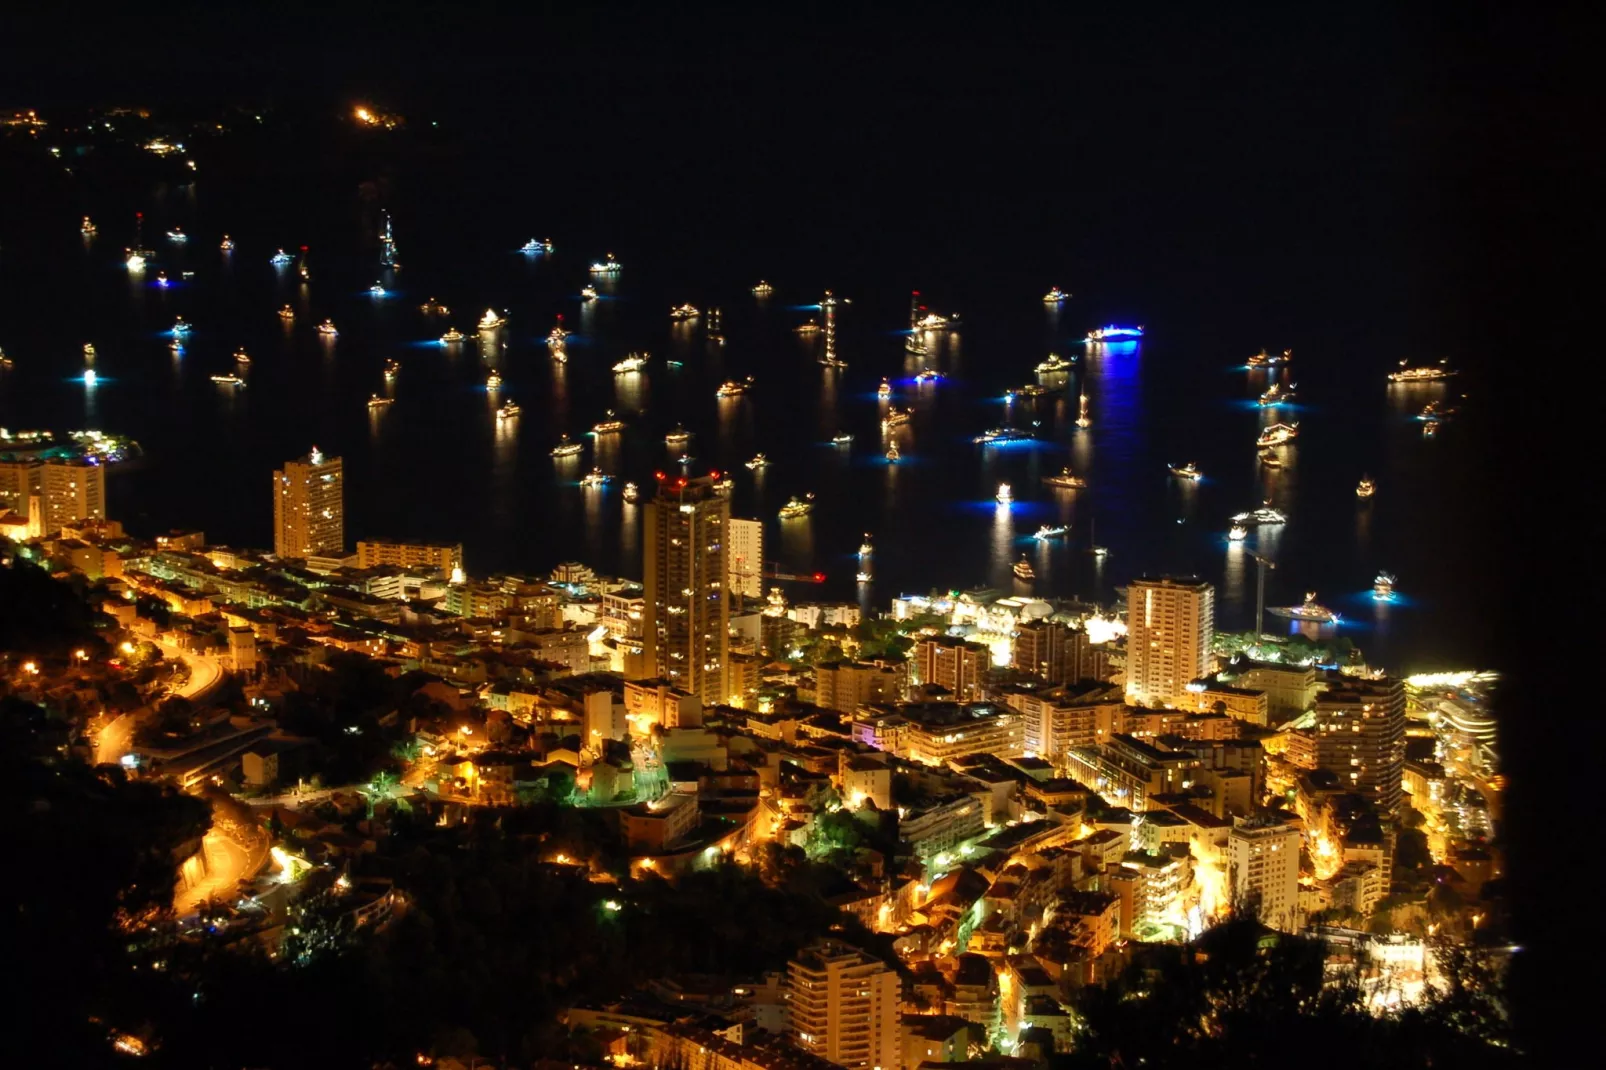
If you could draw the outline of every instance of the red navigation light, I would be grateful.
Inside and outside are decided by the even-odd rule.
[[[715,479],[715,480],[719,479],[720,474],[717,470],[709,472],[710,478]]]
[[[913,291],[911,296],[918,297],[920,292],[918,291]]]
[[[655,479],[661,482],[666,478],[663,472],[655,472]]]
[[[678,480],[678,488],[685,488],[688,482],[686,478],[682,478]]]
[[[815,573],[813,578],[815,583],[823,583],[826,577],[824,573]]]
[[[303,244],[299,248],[300,252],[304,252],[308,251],[308,246]]]

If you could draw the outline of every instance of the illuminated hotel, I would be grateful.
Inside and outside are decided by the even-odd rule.
[[[642,630],[644,670],[699,698],[706,706],[724,702],[729,699],[729,607],[724,586],[729,574],[729,503],[711,478],[661,480],[656,498],[646,506],[644,579],[646,619]]]
[[[1188,682],[1207,675],[1213,634],[1213,586],[1195,578],[1135,578],[1128,587],[1126,695],[1135,704],[1172,703],[1185,693]]]
[[[343,501],[343,467],[341,459],[327,457],[314,446],[307,457],[286,462],[283,469],[274,471],[274,550],[279,558],[300,559],[326,552],[341,552],[344,546]]]

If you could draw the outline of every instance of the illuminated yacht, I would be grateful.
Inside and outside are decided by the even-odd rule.
[[[93,361],[96,355],[96,349],[92,343],[85,343],[83,347],[83,354],[86,360]]]
[[[1236,542],[1244,541],[1247,536],[1248,530],[1244,525],[1235,522],[1230,528],[1227,536],[1229,541]]]
[[[241,386],[245,385],[245,380],[236,374],[229,373],[227,374],[215,374],[210,377],[213,382],[222,385],[237,386]],[[86,374],[86,381],[89,381],[89,377],[94,374],[90,372]]]
[[[166,288],[169,284],[169,280],[165,271],[159,271],[156,281],[157,285]]]
[[[612,370],[616,373],[630,373],[639,372],[648,362],[650,358],[649,354],[643,353],[632,353],[612,366]]]
[[[460,343],[465,340],[465,335],[454,327],[451,327],[440,337],[439,342],[444,345]]]
[[[1023,555],[1021,559],[1015,563],[1011,570],[1018,580],[1029,581],[1035,579],[1035,571],[1027,558]]]
[[[137,251],[129,251],[126,257],[125,264],[129,271],[134,272],[142,271],[146,265],[146,257]]]
[[[1234,524],[1248,527],[1264,525],[1280,525],[1288,522],[1285,514],[1270,506],[1269,502],[1251,511],[1234,515],[1230,518]]]
[[[1043,525],[1034,533],[1033,538],[1039,541],[1046,541],[1065,536],[1068,532],[1067,526],[1059,525]]]
[[[1142,338],[1145,330],[1141,325],[1134,327],[1124,327],[1113,325],[1107,325],[1090,331],[1086,337],[1086,341],[1094,343],[1104,342],[1134,340]]]
[[[856,571],[856,582],[861,583],[869,583],[872,579],[870,572],[863,570]]]
[[[924,383],[935,382],[946,378],[945,373],[934,369],[926,369],[917,374],[915,378],[918,383]]]
[[[1248,367],[1267,367],[1285,364],[1291,361],[1292,354],[1290,349],[1286,349],[1279,354],[1270,354],[1263,348],[1259,353],[1249,358],[1246,363]]]
[[[844,446],[851,445],[854,436],[850,433],[845,431],[840,431],[831,440],[834,446]]]
[[[665,437],[665,442],[668,447],[682,447],[689,443],[691,436],[682,426],[677,424]]]
[[[368,290],[369,294],[374,297],[383,298],[387,296],[388,292],[380,282],[376,281]]]
[[[596,435],[614,434],[623,431],[626,425],[622,420],[618,419],[614,411],[610,409],[605,414],[605,419],[594,426],[592,432]]]
[[[1374,579],[1373,598],[1378,601],[1391,601],[1394,597],[1395,576],[1385,571],[1380,571]]]
[[[975,444],[989,445],[1008,442],[1031,440],[1034,436],[1029,431],[1013,428],[992,428],[973,438]]]
[[[590,273],[596,275],[613,275],[619,273],[622,266],[611,253],[608,253],[604,261],[593,263],[589,269]]]
[[[318,334],[328,337],[335,337],[339,334],[331,320],[327,319],[316,328]]]
[[[1263,407],[1275,407],[1292,402],[1297,384],[1291,384],[1285,388],[1281,383],[1273,383],[1258,397],[1258,404]]]
[[[225,252],[234,251],[235,245],[229,235],[225,234],[220,244],[220,250]]]
[[[174,325],[171,329],[171,333],[178,336],[186,335],[192,330],[192,326],[181,317],[177,317]]]
[[[861,561],[869,558],[873,555],[874,551],[871,535],[865,532],[864,539],[856,555]]]
[[[1053,388],[1034,383],[1029,383],[1006,391],[1006,397],[1012,399],[1016,397],[1034,398],[1048,395],[1054,392]]]
[[[179,245],[188,241],[188,236],[179,228],[176,227],[167,233],[168,240]]]
[[[296,316],[295,311],[288,303],[279,310],[278,315],[281,319],[287,322],[293,321]]]
[[[420,306],[421,313],[427,316],[445,316],[449,314],[449,309],[445,305],[440,303],[431,297]]]
[[[622,498],[624,502],[633,504],[639,500],[639,490],[637,486],[634,482],[626,482],[622,489]]]
[[[543,241],[532,238],[521,246],[520,251],[526,254],[540,254],[552,251],[552,244],[549,238]]]
[[[97,373],[92,369],[87,369],[83,372],[82,381],[86,387],[93,387],[97,385],[98,379]],[[214,381],[222,382],[227,381],[237,382],[243,384],[243,380],[239,380],[237,376],[229,376],[221,378],[217,376],[213,376]]]
[[[927,313],[915,320],[912,325],[916,331],[935,331],[948,329],[956,325],[958,320],[957,316],[944,316],[931,312]]]
[[[394,399],[375,394],[370,397],[367,403],[370,410],[379,410],[387,407],[393,403]]]
[[[751,470],[758,470],[768,466],[770,462],[766,455],[761,452],[745,463],[747,468]]]
[[[566,457],[579,455],[583,453],[584,449],[583,443],[571,441],[566,433],[561,435],[559,444],[550,451],[553,457]]]
[[[1434,437],[1438,431],[1439,425],[1439,421],[1430,421],[1423,424],[1423,433],[1424,437]]]
[[[1307,592],[1304,601],[1300,605],[1287,607],[1272,607],[1267,610],[1275,615],[1303,622],[1322,624],[1336,624],[1340,622],[1339,614],[1317,603],[1315,592]]]
[[[921,334],[915,333],[906,337],[904,347],[906,352],[916,355],[924,355],[929,354],[930,348],[923,340]]]
[[[1071,295],[1054,285],[1044,296],[1043,301],[1047,304],[1058,304],[1068,299]]]
[[[1180,466],[1174,465],[1168,466],[1170,473],[1179,478],[1196,481],[1202,479],[1202,473],[1192,461]]]
[[[1269,426],[1260,432],[1256,442],[1257,447],[1265,448],[1283,445],[1293,441],[1298,438],[1299,424],[1290,424],[1277,423]]]
[[[773,286],[766,281],[762,280],[751,288],[752,295],[761,297],[768,296],[773,293]]]
[[[1003,505],[1010,505],[1013,501],[1012,489],[1008,483],[1000,483],[995,496],[997,503]]]
[[[1375,483],[1371,480],[1369,476],[1363,476],[1359,482],[1356,489],[1356,497],[1363,499],[1367,499],[1371,497],[1375,494]]]
[[[890,382],[887,378],[883,378],[877,392],[878,398],[887,399],[891,397],[893,392]]]
[[[1051,352],[1047,358],[1036,366],[1036,372],[1040,374],[1048,374],[1066,371],[1072,367],[1072,363]]]
[[[1400,361],[1400,370],[1392,373],[1388,377],[1391,382],[1414,382],[1435,381],[1447,378],[1455,373],[1448,368],[1447,358],[1437,365],[1413,367],[1407,367],[1405,361]]]
[[[909,422],[912,416],[911,411],[893,406],[888,411],[881,424],[884,430]]]
[[[270,263],[275,266],[282,266],[290,264],[293,260],[293,257],[281,248],[270,258]]]
[[[813,493],[808,493],[801,499],[795,496],[791,497],[789,501],[781,507],[778,514],[780,519],[785,520],[807,517],[812,510],[814,497]]]
[[[818,333],[821,329],[820,325],[815,321],[811,319],[794,329],[795,333],[804,334],[813,334]]]
[[[600,468],[593,468],[592,472],[583,477],[579,482],[582,487],[590,489],[601,489],[609,482],[611,477],[601,472]]]
[[[1436,400],[1425,405],[1416,418],[1423,421],[1434,422],[1441,420],[1449,414]]]
[[[1071,469],[1066,465],[1059,474],[1046,476],[1041,480],[1047,485],[1062,489],[1076,489],[1085,488],[1087,484],[1085,479],[1074,475]]]
[[[555,325],[546,338],[546,344],[550,350],[563,350],[566,346],[566,339],[572,334],[562,326],[562,317],[560,314]]]
[[[384,378],[388,381],[393,381],[399,371],[400,367],[399,362],[394,359],[387,359],[384,369]]]
[[[580,296],[582,300],[587,302],[595,300],[598,296],[598,292],[594,286],[586,285],[580,292]]]
[[[81,233],[86,236],[90,236],[96,234],[98,229],[89,216],[84,216],[81,225]]]
[[[744,394],[753,386],[753,377],[749,376],[744,381],[740,382],[728,380],[721,384],[716,391],[716,398],[736,397]]]
[[[177,356],[183,355],[184,350],[183,343],[177,337],[170,342],[169,349]]]
[[[498,372],[494,370],[489,373],[486,382],[486,387],[488,391],[494,392],[500,390],[503,384],[502,378]]]
[[[684,303],[671,309],[669,316],[672,321],[684,321],[696,318],[701,314],[699,309],[688,303]]]
[[[888,462],[895,463],[901,458],[901,453],[896,442],[889,444],[888,448],[885,452],[885,458]]]
[[[499,407],[495,415],[499,421],[506,421],[517,417],[521,411],[520,407],[513,401],[508,401]]]
[[[251,364],[251,358],[242,346],[234,352],[233,357],[236,362],[242,364]]]
[[[506,318],[496,313],[494,309],[487,308],[477,325],[479,331],[488,333],[496,330],[506,323]]]

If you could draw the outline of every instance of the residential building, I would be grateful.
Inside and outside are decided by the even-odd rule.
[[[1303,926],[1303,915],[1299,908],[1299,874],[1301,835],[1296,828],[1277,821],[1240,820],[1234,822],[1228,838],[1228,884],[1234,901],[1254,910],[1264,924],[1288,932],[1298,932]]]
[[[662,679],[625,681],[623,694],[626,717],[634,733],[645,735],[656,725],[669,729],[687,727],[700,727],[702,723],[702,704],[697,696],[679,689]]]
[[[648,671],[695,695],[707,706],[723,702],[728,698],[729,607],[724,588],[728,577],[728,539],[729,501],[710,478],[662,480],[656,498],[645,509],[645,619],[643,634],[643,660]]]
[[[1269,724],[1278,725],[1311,709],[1318,691],[1318,679],[1315,667],[1289,665],[1274,663],[1251,663],[1238,674],[1234,683],[1237,687],[1265,692],[1267,697]]]
[[[991,665],[990,649],[985,645],[949,636],[935,636],[919,639],[912,652],[915,670],[921,684],[941,686],[957,699],[968,700],[976,696],[982,685],[984,674]]]
[[[1214,586],[1197,578],[1145,577],[1133,580],[1128,586],[1126,691],[1129,699],[1138,704],[1162,703],[1171,705],[1186,696],[1186,684],[1206,675],[1210,662],[1214,615]]]
[[[839,941],[826,939],[801,951],[788,967],[786,1000],[788,1031],[801,1049],[851,1070],[892,1070],[903,1065],[899,1007],[900,984],[897,973],[878,959]]]
[[[816,670],[816,706],[851,714],[861,705],[886,702],[895,702],[904,698],[907,688],[907,664],[900,662],[879,661],[874,663],[846,662],[818,666]]]
[[[1107,742],[1112,735],[1125,730],[1126,704],[1121,688],[1103,684],[1090,684],[1084,687],[1010,688],[1002,695],[1004,703],[1023,714],[1023,745],[1026,751],[1053,763],[1061,764],[1066,753],[1073,748],[1085,748]]]
[[[759,520],[734,518],[729,521],[729,588],[733,596],[755,599],[763,598],[763,569],[764,531],[763,522]]]
[[[462,544],[440,545],[371,540],[359,540],[357,546],[359,567],[393,566],[403,568],[426,568],[438,570],[449,575],[464,568]]]
[[[1328,690],[1317,696],[1315,712],[1316,767],[1334,772],[1347,787],[1373,800],[1384,813],[1393,813],[1401,802],[1405,747],[1405,693],[1402,679],[1365,680],[1351,677],[1335,678]]]
[[[286,462],[283,468],[274,472],[274,546],[276,555],[282,558],[300,559],[326,552],[339,553],[344,547],[343,463],[340,458],[327,456],[314,446],[306,457]]]
[[[953,760],[973,754],[989,754],[1001,758],[1019,756],[1023,750],[1022,718],[1012,709],[984,704],[934,702],[908,704],[897,708],[906,721],[903,734],[904,750],[901,756],[930,765],[945,765]]]

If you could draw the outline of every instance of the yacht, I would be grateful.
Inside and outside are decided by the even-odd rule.
[[[1013,501],[1012,489],[1008,483],[1000,483],[995,496],[997,503],[1003,505],[1010,505]]]
[[[235,245],[229,235],[225,234],[220,244],[220,250],[225,252],[234,251]]]
[[[503,384],[502,378],[498,372],[494,370],[489,373],[486,382],[486,387],[488,391],[494,392],[500,390]]]
[[[1286,349],[1279,354],[1270,354],[1263,348],[1259,353],[1247,359],[1246,365],[1252,368],[1273,366],[1285,364],[1292,360],[1291,349]]]
[[[1202,473],[1192,461],[1180,466],[1174,465],[1168,466],[1170,473],[1175,477],[1196,481],[1202,479]]]
[[[622,265],[614,258],[613,254],[608,253],[604,261],[592,263],[589,269],[590,273],[596,275],[611,275],[619,273]]]
[[[583,453],[585,447],[582,443],[571,441],[566,433],[561,435],[559,444],[550,451],[553,457],[562,457],[575,456]]]
[[[238,363],[245,364],[251,363],[251,359],[247,352],[242,347],[236,350],[233,355],[234,360]]]
[[[1323,624],[1336,624],[1340,622],[1339,614],[1317,603],[1315,592],[1307,592],[1304,601],[1299,606],[1283,607],[1272,607],[1267,610],[1273,614],[1303,622]]]
[[[1227,537],[1229,541],[1236,542],[1244,541],[1247,536],[1248,530],[1244,525],[1235,522],[1230,528]]]
[[[840,446],[844,446],[851,445],[854,436],[850,433],[845,431],[840,431],[831,440],[833,445]]]
[[[372,296],[382,298],[388,296],[388,292],[380,282],[377,281],[369,287],[367,292]]]
[[[639,499],[639,490],[637,486],[634,482],[626,482],[622,489],[622,498],[625,503],[636,503]]]
[[[215,374],[210,377],[213,382],[223,385],[236,386],[241,386],[245,385],[245,380],[238,375],[230,373],[231,374]],[[85,379],[87,383],[92,381],[93,372],[85,372]]]
[[[1091,427],[1091,420],[1088,408],[1088,399],[1087,394],[1083,393],[1079,395],[1079,413],[1074,425],[1079,428],[1084,429]]]
[[[1281,383],[1272,383],[1270,387],[1259,396],[1258,405],[1262,407],[1275,407],[1292,402],[1297,384],[1291,384],[1285,388]]]
[[[370,397],[367,403],[370,410],[378,410],[387,407],[393,403],[394,399],[375,394]]]
[[[1417,382],[1441,380],[1455,374],[1447,365],[1447,360],[1443,360],[1437,365],[1413,367],[1407,367],[1403,359],[1400,363],[1400,370],[1389,374],[1388,378],[1392,382]]]
[[[1294,441],[1298,436],[1298,423],[1291,424],[1275,423],[1262,430],[1257,439],[1256,445],[1263,448],[1282,445]]]
[[[650,358],[649,354],[632,352],[623,359],[612,366],[613,373],[632,373],[640,371],[648,362]]]
[[[96,355],[96,349],[92,343],[85,343],[83,347],[83,354],[86,360],[93,361]]]
[[[625,423],[617,417],[614,410],[609,409],[605,414],[605,419],[594,426],[592,430],[593,434],[598,435],[612,434],[620,432],[626,427]]]
[[[773,286],[766,281],[762,280],[751,288],[752,295],[761,297],[768,296],[773,293]]]
[[[988,430],[980,435],[974,437],[973,442],[977,444],[988,445],[1005,442],[1030,440],[1034,437],[1030,432],[1014,428],[994,428]]]
[[[934,331],[948,329],[956,324],[958,317],[947,317],[934,313],[929,312],[914,322],[913,327],[919,331]]]
[[[1439,427],[1439,421],[1430,421],[1423,424],[1423,437],[1435,437]]]
[[[538,254],[550,251],[552,246],[550,240],[542,241],[532,238],[522,245],[519,251],[525,254]]]
[[[177,356],[181,356],[185,350],[183,344],[177,337],[170,342],[169,349]]]
[[[893,406],[888,411],[886,415],[882,420],[882,426],[884,430],[909,422],[912,417],[911,411]]]
[[[1046,541],[1068,535],[1068,528],[1062,525],[1043,525],[1034,533],[1033,538],[1039,541]]]
[[[1141,325],[1134,327],[1124,327],[1113,325],[1108,325],[1089,332],[1085,340],[1094,343],[1116,341],[1136,340],[1143,337],[1144,329]]]
[[[275,266],[282,266],[290,264],[294,258],[281,248],[270,258],[270,263]]]
[[[872,581],[872,577],[870,572],[863,570],[856,571],[856,582],[861,583],[868,583]]]
[[[1035,369],[1038,374],[1048,374],[1066,371],[1071,368],[1073,362],[1066,360],[1051,352],[1046,359],[1038,364]]]
[[[804,334],[813,334],[818,333],[821,329],[820,325],[815,321],[811,319],[794,329],[795,333]]]
[[[1285,514],[1265,503],[1262,506],[1248,512],[1237,514],[1231,517],[1234,524],[1246,526],[1273,525],[1280,525],[1288,522]]]
[[[858,550],[857,557],[861,560],[867,559],[873,555],[874,550],[872,541],[869,533],[865,533],[864,540]]]
[[[93,387],[97,385],[98,380],[98,376],[94,369],[86,369],[82,376],[82,381],[86,387]],[[214,381],[222,382],[227,381],[238,383],[243,385],[243,381],[232,375],[225,377],[213,376]]]
[[[318,334],[329,337],[335,337],[339,334],[331,320],[327,319],[316,328]]]
[[[925,369],[916,375],[916,381],[920,383],[935,382],[946,378],[945,373],[934,369]]]
[[[444,316],[449,314],[449,309],[445,305],[438,302],[432,297],[420,306],[421,313],[427,316]]]
[[[141,253],[132,251],[127,254],[125,264],[129,271],[134,272],[140,272],[146,267],[146,259]]]
[[[1395,576],[1385,571],[1380,571],[1374,579],[1373,598],[1378,601],[1391,601],[1394,597],[1394,590]]]
[[[192,329],[191,325],[182,318],[184,317],[178,317],[170,332],[175,335],[187,335]]]
[[[896,463],[901,457],[901,453],[895,441],[894,442],[889,444],[888,448],[885,452],[885,459],[892,463]]]
[[[682,426],[677,424],[675,428],[665,436],[665,442],[667,446],[674,447],[680,447],[685,445],[689,442],[691,435]]]
[[[1053,393],[1053,388],[1034,383],[1030,383],[1006,391],[1006,397],[1011,399],[1017,397],[1035,398]]]
[[[513,401],[508,401],[499,407],[495,415],[499,421],[504,421],[512,419],[518,416],[521,411],[520,407]]]
[[[296,315],[292,306],[286,304],[279,310],[278,315],[281,319],[287,322],[293,321]]]
[[[911,354],[923,356],[929,354],[930,348],[918,333],[908,335],[904,344],[905,351]]]
[[[1054,285],[1044,296],[1043,301],[1047,304],[1058,304],[1068,299],[1072,295],[1063,291],[1058,287]]]
[[[701,314],[699,309],[688,303],[684,303],[671,309],[669,316],[672,321],[684,321],[696,318]]]
[[[450,327],[439,339],[439,343],[445,345],[460,343],[465,340],[465,335],[454,327]]]
[[[81,228],[81,233],[86,236],[90,236],[96,234],[98,229],[89,216],[85,216],[82,221]]]
[[[887,378],[883,378],[877,392],[877,396],[882,399],[887,399],[891,397],[893,392],[890,382]]]
[[[600,468],[595,468],[580,480],[580,485],[585,488],[602,488],[608,483],[611,477],[601,472]]]
[[[749,470],[758,470],[768,466],[770,462],[765,454],[761,452],[757,454],[745,464]]]
[[[1063,467],[1061,473],[1044,477],[1042,481],[1047,485],[1062,489],[1074,489],[1085,488],[1087,484],[1085,479],[1074,475],[1069,466]]]
[[[727,380],[716,389],[716,398],[736,397],[745,394],[753,384],[753,379],[750,375],[742,382]]]
[[[1425,421],[1439,421],[1449,414],[1436,400],[1428,403],[1418,414],[1417,419]]]
[[[598,297],[598,293],[594,286],[586,285],[580,292],[581,299],[588,302],[594,300]]]
[[[814,494],[808,492],[802,500],[794,496],[779,510],[779,518],[783,520],[805,517],[812,511]]]
[[[557,322],[546,338],[546,344],[550,350],[563,350],[566,346],[566,339],[572,333],[565,330],[562,325],[562,319],[560,315]]]
[[[384,376],[387,381],[393,381],[399,371],[400,366],[399,362],[394,359],[387,359],[384,369]]]
[[[1369,476],[1363,476],[1356,488],[1356,497],[1363,499],[1367,499],[1371,497],[1375,494],[1375,485]]]
[[[159,286],[164,288],[170,285],[168,277],[165,271],[160,271],[157,276],[156,283]]]
[[[1018,580],[1029,581],[1035,579],[1035,571],[1027,558],[1023,555],[1021,559],[1015,563],[1011,570]]]
[[[493,309],[487,308],[477,325],[480,332],[489,332],[494,331],[504,325],[506,321],[505,317],[498,315]]]
[[[167,232],[167,236],[168,240],[174,243],[181,244],[187,242],[188,236],[183,232],[181,228],[175,228]]]

